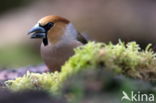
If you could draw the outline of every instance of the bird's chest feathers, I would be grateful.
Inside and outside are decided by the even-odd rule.
[[[64,44],[65,45],[59,44],[55,45],[49,44],[46,46],[45,47],[42,43],[41,48],[41,55],[43,59],[50,60],[57,60],[66,58],[70,56],[74,53],[73,50],[74,47],[72,45]]]

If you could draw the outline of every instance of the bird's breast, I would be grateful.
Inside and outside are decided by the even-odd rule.
[[[60,69],[61,67],[65,62],[66,61],[70,58],[68,57],[71,57],[74,53],[73,49],[77,47],[78,46],[82,45],[81,43],[76,41],[72,41],[72,42],[64,44],[57,45],[53,45],[50,43],[46,46],[45,47],[42,43],[41,48],[41,55],[45,63],[48,67],[50,69]]]

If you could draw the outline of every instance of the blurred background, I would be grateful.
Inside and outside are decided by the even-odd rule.
[[[148,43],[153,43],[153,48],[155,48],[156,40],[155,41],[156,35],[156,1],[152,0],[6,0],[2,1],[2,0],[0,2],[0,68],[14,68],[26,66],[33,65],[41,64],[42,62],[39,51],[41,40],[31,40],[27,34],[28,30],[41,18],[47,15],[57,15],[62,16],[70,20],[80,32],[84,32],[88,34],[91,39],[96,41],[103,42],[107,42],[111,41],[115,43],[120,39],[127,42],[130,41],[137,41],[143,49]]]

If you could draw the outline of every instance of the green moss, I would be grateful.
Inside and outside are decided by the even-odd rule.
[[[44,89],[51,92],[56,93],[58,93],[63,84],[62,84],[66,79],[82,70],[90,68],[107,68],[116,72],[117,73],[126,75],[134,78],[147,79],[156,79],[154,78],[145,78],[142,76],[143,70],[147,77],[149,71],[155,73],[156,71],[156,62],[155,53],[150,49],[150,45],[147,46],[146,50],[141,50],[139,46],[136,42],[131,42],[126,44],[120,41],[119,42],[119,43],[115,45],[111,43],[107,44],[101,43],[89,42],[87,45],[79,47],[75,49],[75,55],[70,58],[62,67],[62,70],[59,74],[58,72],[52,73],[42,73],[44,74],[30,73],[28,72],[25,76],[17,78],[16,80],[10,80],[6,82],[7,87],[11,88],[12,90],[31,89]]]
[[[91,42],[89,43],[85,46],[80,47],[75,49],[75,55],[68,60],[65,64],[66,65],[62,66],[62,70],[60,74],[60,76],[62,79],[66,78],[66,76],[76,73],[81,70],[87,68],[92,67],[96,67],[97,58],[96,57],[98,52],[102,46],[102,44],[100,43]]]
[[[110,69],[116,72],[117,73],[121,73],[127,75],[125,76],[130,76],[136,78],[141,78],[141,74],[140,73],[145,70],[155,72],[156,62],[156,54],[150,49],[151,45],[151,44],[148,45],[145,50],[142,50],[136,42],[130,42],[126,44],[123,42],[119,41],[119,43],[115,45],[111,43],[108,44],[91,42],[86,45],[79,48],[75,49],[75,55],[67,61],[67,63],[62,67],[62,71],[60,74],[62,77],[63,78],[67,76],[69,72],[69,76],[70,75],[73,73],[75,73],[80,70],[86,68],[105,67]]]
[[[58,72],[52,73],[45,73],[41,74],[37,73],[33,73],[27,72],[23,77],[19,78],[18,78],[15,80],[10,80],[5,82],[8,87],[13,90],[18,91],[16,90],[32,89],[38,89],[36,90],[40,89],[39,90],[41,89],[46,90],[50,92],[57,90],[57,88],[60,88],[54,85],[57,84],[59,77]]]

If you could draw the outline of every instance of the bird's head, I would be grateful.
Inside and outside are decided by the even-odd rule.
[[[39,38],[43,39],[43,42],[45,46],[48,45],[48,42],[55,43],[59,41],[63,35],[65,31],[66,26],[70,23],[68,20],[62,17],[56,16],[47,16],[39,20],[37,24],[28,32],[28,34],[32,34],[31,37],[32,38]]]

